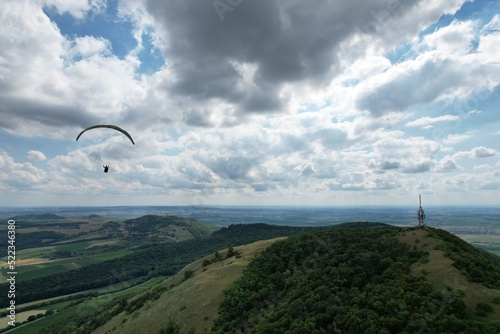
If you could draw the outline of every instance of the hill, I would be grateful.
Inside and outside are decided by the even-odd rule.
[[[422,229],[403,229],[379,226],[360,228],[337,228],[318,233],[309,233],[291,237],[271,246],[250,264],[241,279],[228,290],[213,329],[215,333],[467,333],[498,333],[500,329],[500,292],[499,288],[500,266],[488,256],[459,239],[444,231],[430,228]]]
[[[158,238],[167,237],[174,238],[177,240],[184,240],[194,238],[200,238],[208,236],[211,233],[219,229],[215,226],[201,223],[194,219],[180,217],[167,215],[148,215],[133,219],[129,219],[124,222],[124,229],[126,234],[131,237],[154,236]]]
[[[200,248],[193,252],[188,252],[194,241],[186,241],[171,245],[183,248],[168,254],[164,253],[155,260],[156,266],[163,266],[173,258],[178,269],[169,278],[138,295],[121,297],[91,311],[79,312],[72,320],[48,328],[43,333],[74,332],[78,328],[79,333],[295,333],[473,333],[484,334],[500,332],[500,265],[492,257],[451,234],[442,230],[431,228],[401,228],[380,224],[362,222],[343,224],[324,229],[305,229],[299,234],[297,228],[281,227],[262,224],[236,225],[221,229],[207,238],[195,240]],[[196,260],[189,264],[188,259],[197,255]],[[188,253],[186,257],[178,257],[183,251]],[[289,237],[276,239],[277,234]]]

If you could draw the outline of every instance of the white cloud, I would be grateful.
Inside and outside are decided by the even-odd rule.
[[[487,148],[483,146],[479,146],[481,147],[476,147],[469,151],[462,151],[458,152],[453,155],[453,158],[459,159],[478,158],[484,158],[496,156],[498,155],[498,152],[494,149]]]
[[[381,140],[373,144],[374,152],[385,157],[395,159],[401,158],[406,159],[415,159],[415,160],[423,158],[425,160],[433,158],[436,153],[440,151],[441,147],[437,142],[420,137],[413,137],[406,139],[401,138],[397,139],[393,138]]]
[[[444,116],[432,117],[423,117],[413,121],[406,123],[406,126],[411,127],[423,127],[431,125],[435,123],[442,122],[448,122],[460,120],[460,117],[456,115],[442,115]]]
[[[43,161],[47,159],[45,155],[41,152],[40,151],[30,150],[29,152],[28,150],[27,156],[30,160]]]
[[[456,56],[460,54],[464,55],[470,52],[474,38],[474,26],[473,21],[468,21],[460,22],[454,21],[449,25],[441,28],[432,34],[427,35],[423,38],[423,42],[422,44],[433,50],[439,50],[442,54],[446,54]]]
[[[0,157],[0,166],[1,170],[0,177],[0,184],[7,194],[26,191],[30,192],[35,191],[40,191],[43,187],[47,186],[47,173],[41,169],[34,166],[30,163],[16,163],[13,158],[9,156],[6,152],[1,152]]]
[[[43,5],[53,8],[60,14],[68,13],[73,16],[77,19],[83,19],[89,11],[93,11],[98,12],[103,10],[106,6],[106,0],[42,0]]]
[[[500,15],[496,15],[483,29],[484,33],[480,36],[478,45],[477,49],[478,53],[482,56],[481,60],[485,63],[489,63],[498,64],[498,50],[497,46],[500,41],[500,35],[498,32],[500,25]],[[495,29],[496,24],[496,31],[492,31],[489,29]]]
[[[470,139],[474,136],[470,133],[465,133],[463,134],[448,134],[446,138],[443,141],[443,143],[447,145],[451,145],[456,144]]]
[[[477,50],[474,49],[476,21],[457,22],[453,21],[450,25],[437,30],[425,36],[421,42],[416,42],[412,50],[415,54],[414,58],[409,58],[394,65],[390,68],[373,76],[360,85],[361,89],[355,103],[358,108],[369,111],[373,116],[377,117],[392,112],[403,112],[419,106],[439,102],[450,104],[458,102],[460,106],[458,114],[465,116],[469,115],[480,101],[486,100],[495,87],[500,84],[500,67],[495,65],[492,59],[497,56],[493,49],[500,37],[496,34],[480,36]]]
[[[445,172],[456,171],[461,169],[454,159],[452,157],[448,156],[447,156],[441,160],[436,167],[437,171],[441,172]]]
[[[492,166],[487,164],[480,164],[482,165],[477,165],[473,167],[474,170],[483,171],[488,171],[492,170]]]
[[[74,58],[75,57],[85,57],[85,58],[98,55],[107,56],[112,56],[112,48],[111,43],[107,40],[101,37],[83,36],[85,37],[78,37],[72,40],[71,43],[72,44],[71,48],[67,50],[68,57]]]
[[[134,108],[147,97],[146,82],[135,76],[137,61],[129,57],[121,60],[112,54],[110,43],[101,37],[83,36],[69,40],[60,34],[58,29],[34,2],[4,2],[0,15],[5,28],[0,33],[0,41],[3,46],[2,57],[4,61],[0,63],[0,78],[4,86],[0,94],[3,102],[0,111],[3,127],[8,130],[22,135],[31,136],[35,126],[38,134],[56,138],[65,137],[76,129],[104,120],[111,123],[120,121]],[[97,2],[87,3],[89,8],[97,6]],[[81,3],[73,8],[88,8]]]

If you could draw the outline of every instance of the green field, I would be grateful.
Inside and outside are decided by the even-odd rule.
[[[24,281],[39,277],[42,277],[63,272],[70,270],[116,258],[132,253],[134,251],[130,249],[124,249],[120,250],[97,254],[88,257],[78,256],[79,257],[61,259],[39,264],[20,266],[17,267],[17,279],[20,281]],[[84,249],[84,245],[88,245],[90,242],[86,242],[75,245],[56,246],[56,248],[61,247],[65,247],[68,249]],[[3,268],[0,272],[2,276],[6,276],[7,268]]]
[[[54,314],[40,319],[35,322],[25,324],[15,329],[12,333],[21,334],[33,334],[52,325],[63,322],[76,315],[90,311],[108,302],[114,298],[126,296],[129,297],[142,292],[157,284],[166,278],[163,277],[157,277],[141,284],[135,285],[129,288],[125,288],[123,287],[133,283],[133,281],[125,282],[103,289],[91,290],[101,295],[97,297],[79,299],[82,302],[72,306],[78,299],[74,300],[64,301],[46,306],[46,308],[56,310]],[[114,292],[108,292],[116,289],[120,289],[120,286],[122,290]],[[39,301],[36,303],[40,303],[44,301]],[[25,311],[29,312],[33,311]]]

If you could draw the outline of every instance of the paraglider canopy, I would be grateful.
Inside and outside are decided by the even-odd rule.
[[[133,145],[134,144],[135,146],[135,143],[133,139],[129,133],[123,129],[117,126],[113,125],[103,124],[98,124],[100,125],[95,125],[88,127],[81,131],[79,135],[77,136],[76,141],[78,141],[78,140],[82,134],[89,130],[97,128],[108,128],[113,129],[122,133],[129,138]]]

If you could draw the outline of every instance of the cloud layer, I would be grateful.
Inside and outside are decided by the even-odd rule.
[[[77,192],[78,197],[65,199],[69,205],[80,200],[123,204],[404,204],[423,190],[444,204],[462,200],[457,193],[466,191],[482,205],[499,186],[498,106],[500,74],[497,57],[500,35],[492,31],[499,26],[498,3],[434,0],[317,1],[314,5],[296,0],[180,1],[141,0],[120,2],[112,9],[103,1],[6,1],[0,3],[0,44],[0,134],[3,141],[0,182],[7,203],[21,205],[26,195],[34,200],[44,191],[48,194],[42,205]],[[131,146],[124,137],[99,130],[78,143],[73,140],[82,127],[98,123],[118,124],[132,132],[137,145]],[[120,33],[86,34],[84,27],[99,19],[114,23]],[[125,55],[119,54],[120,34],[134,41]],[[154,67],[144,51],[160,53],[164,64]],[[108,176],[99,171],[104,163],[112,165]]]

